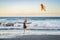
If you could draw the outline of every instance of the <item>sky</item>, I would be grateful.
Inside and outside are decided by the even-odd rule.
[[[60,7],[59,3],[60,5],[60,0],[0,0],[0,16],[40,16],[44,17],[48,16],[52,17],[51,16],[57,17],[55,16],[60,16]],[[40,4],[43,3],[45,5],[46,9],[46,11],[41,11]]]

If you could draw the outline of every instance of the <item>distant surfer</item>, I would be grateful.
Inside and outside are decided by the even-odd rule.
[[[24,34],[27,29],[27,25],[26,27],[27,21],[27,19],[25,19],[23,24]]]

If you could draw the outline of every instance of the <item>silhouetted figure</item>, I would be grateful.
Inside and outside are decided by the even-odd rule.
[[[24,34],[27,29],[27,25],[26,27],[27,21],[27,19],[25,19],[23,24]]]

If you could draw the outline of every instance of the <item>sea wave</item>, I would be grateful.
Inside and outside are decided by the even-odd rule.
[[[53,29],[51,28],[58,28],[56,29],[60,28],[60,17],[27,17],[28,25],[27,23],[27,28],[33,28],[38,29],[45,28],[49,29],[49,28]],[[0,17],[0,29],[2,27],[12,27],[10,26],[15,27],[21,27],[22,28],[23,27],[24,17]],[[6,26],[6,24],[9,24],[9,26]],[[4,25],[5,26],[3,26],[3,25]]]

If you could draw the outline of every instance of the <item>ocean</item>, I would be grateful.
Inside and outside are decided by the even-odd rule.
[[[60,17],[26,17],[27,21],[27,28],[38,29],[60,29]],[[0,28],[4,28],[5,27],[6,28],[7,27],[11,27],[12,29],[15,28],[17,28],[18,31],[19,27],[21,30],[23,27],[23,23],[25,19],[25,17],[0,17],[0,25],[1,27]],[[7,23],[15,24],[12,26],[5,26],[7,25],[4,26],[3,24],[9,24]],[[12,28],[12,27],[13,27],[14,28]],[[3,29],[0,29],[1,30]],[[5,30],[6,29],[4,29],[4,30]]]
[[[28,38],[31,38],[31,40],[35,39],[35,37],[32,36],[37,36],[38,38],[36,40],[39,40],[38,38],[41,37],[41,35],[44,35],[44,37],[41,38],[47,38],[46,40],[49,39],[49,36],[50,38],[52,37],[53,38],[55,37],[53,35],[56,35],[57,36],[60,35],[60,17],[26,17],[27,20],[27,27],[28,29],[31,28],[31,30],[27,30],[25,34],[23,34],[23,23],[25,19],[25,17],[0,17],[0,39],[4,40],[5,39],[5,40],[13,40],[14,39],[15,40],[15,39],[18,40],[19,39],[20,40],[22,36],[22,40],[25,40],[24,38],[26,37],[27,39],[26,40],[28,40]],[[51,37],[49,35],[52,35]],[[39,36],[38,35],[39,35]],[[48,36],[47,35],[48,35]],[[45,36],[46,36],[46,37]],[[60,37],[60,36],[59,36]],[[20,38],[19,37],[20,37]],[[47,37],[48,37],[48,38]],[[41,40],[41,39],[40,39]],[[42,39],[43,40],[43,39]],[[52,39],[51,40],[52,40]]]

